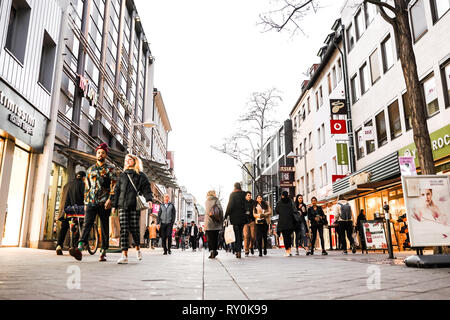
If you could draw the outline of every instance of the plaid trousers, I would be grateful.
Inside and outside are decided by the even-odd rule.
[[[131,232],[135,246],[140,244],[140,228],[139,224],[140,216],[140,211],[128,211],[121,209],[119,211],[120,231],[120,235],[121,247],[123,251],[127,251],[129,247],[129,233]]]

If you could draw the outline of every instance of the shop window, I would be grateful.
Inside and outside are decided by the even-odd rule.
[[[436,114],[439,110],[438,99],[437,94],[435,76],[431,75],[422,82],[422,85],[425,99],[427,116],[430,117]]]
[[[448,108],[450,105],[450,60],[445,66],[441,68],[441,75],[443,84],[444,98],[446,108]]]
[[[364,18],[362,10],[359,10],[357,14],[355,16],[355,25],[356,41],[358,41],[361,37],[364,32]]]
[[[372,84],[374,84],[381,76],[380,64],[378,54],[378,49],[376,49],[370,56],[370,64],[371,76]]]
[[[408,131],[413,128],[412,127],[411,108],[410,102],[406,92],[402,95],[403,106],[405,119],[405,125],[406,131]]]
[[[383,72],[386,73],[393,65],[394,61],[393,54],[392,41],[390,35],[381,43],[382,58],[383,64]]]
[[[398,100],[395,100],[392,104],[388,106],[388,114],[389,118],[390,132],[391,140],[393,140],[398,137],[402,134],[401,126],[400,113],[399,114]]]
[[[359,98],[359,93],[357,79],[357,75],[355,74],[351,79],[351,86],[352,104],[355,104],[356,102]]]
[[[41,55],[40,69],[39,76],[39,82],[48,92],[52,92],[52,83],[54,66],[56,50],[56,45],[45,29],[44,31],[44,35],[42,48]]]
[[[362,95],[366,92],[367,92],[370,86],[369,73],[367,63],[364,63],[362,67],[361,67],[359,71],[360,75],[360,81],[361,91],[361,95]]]
[[[424,2],[423,0],[417,0],[413,5],[410,10],[411,14],[411,24],[414,41],[417,41],[428,31],[425,13]],[[439,1],[442,2],[442,0]]]
[[[370,154],[375,151],[375,141],[373,140],[366,140],[365,142],[367,155]],[[372,127],[373,130],[373,121],[371,120],[364,124],[364,127]]]
[[[375,118],[376,124],[377,137],[378,147],[379,148],[387,143],[387,135],[385,117],[384,111],[383,111],[378,114],[377,114]]]
[[[355,42],[355,40],[353,28],[351,23],[350,23],[346,31],[347,39],[348,53],[353,49]]]
[[[26,0],[13,0],[10,9],[8,27],[6,43],[5,47],[20,63],[24,64],[24,59],[28,32],[30,19],[30,15],[31,9],[28,4]]]
[[[356,131],[356,138],[355,140],[356,144],[357,156],[357,160],[359,160],[365,156],[363,144],[362,128],[361,128],[357,130]]]
[[[448,0],[432,0],[431,2],[431,6],[433,18],[433,22],[435,23],[444,15],[450,10],[450,1]]]
[[[366,24],[366,28],[370,25],[374,18],[377,12],[376,11],[377,9],[375,5],[365,2],[364,4],[365,18]]]

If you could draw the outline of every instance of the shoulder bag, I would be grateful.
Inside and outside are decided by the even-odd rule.
[[[139,194],[139,192],[137,189],[130,176],[127,173],[128,178],[136,191],[137,195],[136,196],[136,211],[146,210],[149,209],[148,203],[146,201],[145,197]]]

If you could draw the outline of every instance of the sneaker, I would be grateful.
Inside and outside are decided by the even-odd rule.
[[[352,249],[352,253],[355,254],[356,252],[356,248],[353,244]]]
[[[322,255],[328,255],[328,254],[324,249],[322,252]]]
[[[78,247],[78,249],[81,253],[83,251],[84,247],[84,243],[83,242],[79,242]]]
[[[106,257],[106,253],[103,253],[100,255],[99,262],[103,262],[107,261]]]
[[[63,255],[62,249],[60,245],[58,245],[56,249],[56,254],[59,255]]]
[[[122,257],[117,261],[117,264],[128,264],[128,257],[124,255],[120,256]]]
[[[167,252],[164,252],[163,255],[167,255]]]
[[[248,251],[247,253],[246,251],[245,256],[248,257],[249,255]]]
[[[81,251],[77,248],[70,248],[69,250],[69,254],[75,258],[76,260],[81,261],[82,259],[82,255]]]
[[[138,261],[142,261],[143,257],[142,259],[142,253],[139,249],[136,253],[136,254]]]
[[[250,251],[253,256],[254,254],[254,249],[252,248],[251,247]]]
[[[171,254],[171,250],[168,250],[168,254],[170,255]]]
[[[263,254],[266,255],[267,255],[267,249],[264,249]]]
[[[284,256],[287,257],[291,256],[290,255],[290,253],[286,252],[285,252]]]
[[[343,254],[348,254],[347,250],[345,250],[344,252],[343,250]]]

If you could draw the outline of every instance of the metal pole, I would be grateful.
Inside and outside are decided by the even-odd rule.
[[[385,206],[383,208],[385,211],[385,219],[387,228],[388,240],[388,247],[389,257],[390,259],[394,259],[395,258],[393,254],[393,248],[391,235],[390,222],[389,206],[386,203]]]

